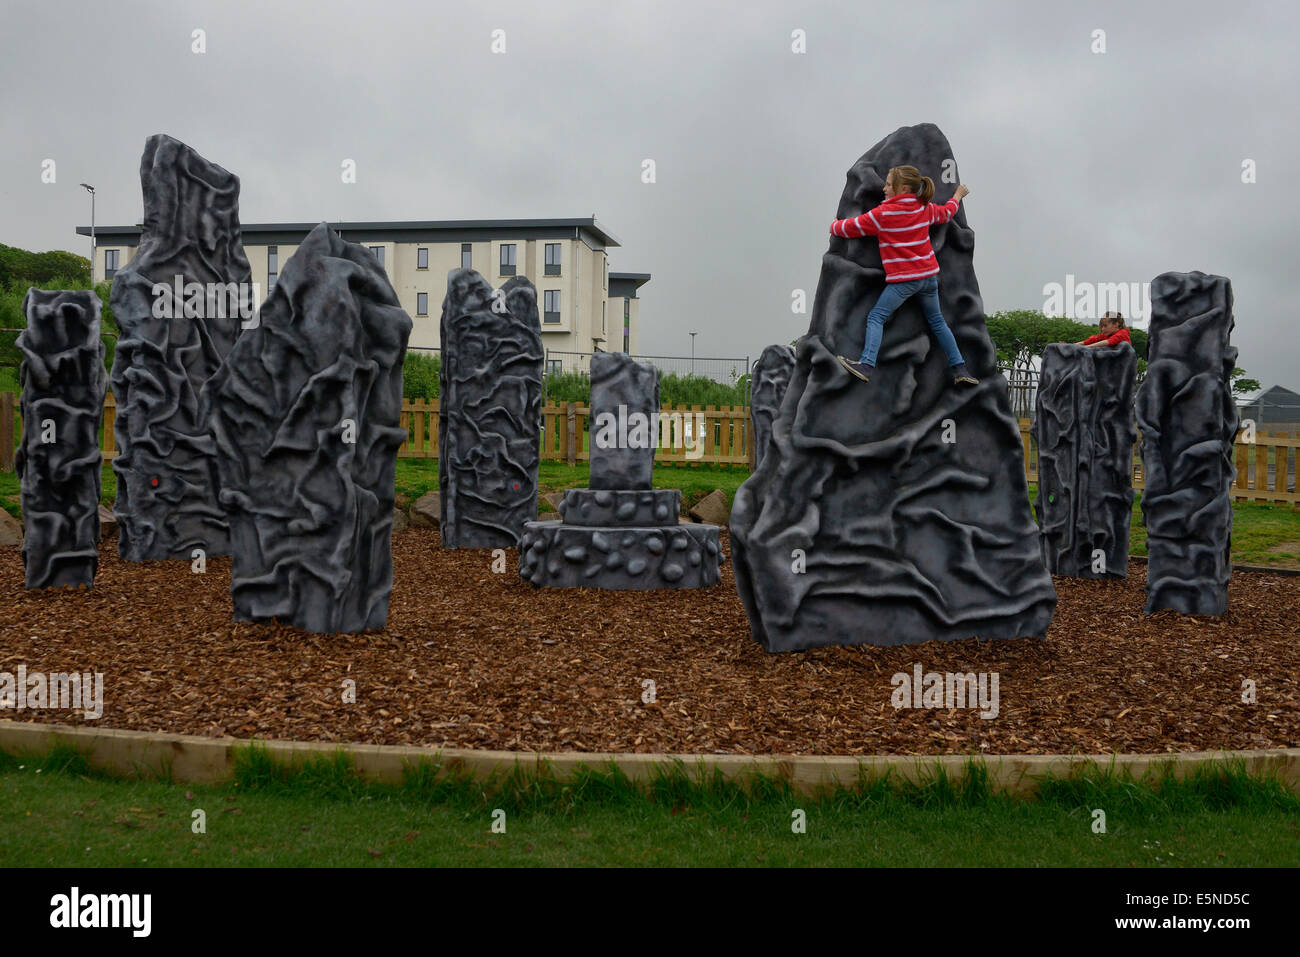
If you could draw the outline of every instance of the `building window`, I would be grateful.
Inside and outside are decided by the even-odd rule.
[[[416,311],[418,316],[426,316],[428,313],[428,293],[421,292],[417,294],[417,300]]]
[[[604,279],[603,281],[605,290],[608,291],[608,262],[606,258],[603,264],[603,269]]]
[[[500,258],[499,275],[506,276],[512,276],[516,274],[516,244],[502,244],[500,248]]]
[[[624,297],[624,304],[623,338],[624,344],[623,352],[630,352],[630,298]]]
[[[105,249],[104,266],[104,274],[106,280],[111,280],[119,267],[119,255],[120,251],[116,249]]]
[[[548,276],[557,276],[561,275],[561,243],[547,243],[545,246],[545,259],[544,274]]]
[[[544,293],[544,315],[543,319],[544,323],[553,324],[557,324],[561,322],[560,309],[560,290],[546,290]]]
[[[556,376],[561,375],[563,371],[562,366],[562,360],[558,359],[548,359],[546,365],[546,374],[549,376]]]
[[[417,249],[417,269],[428,269],[428,248],[421,247]]]
[[[267,246],[267,274],[268,294],[274,287],[278,277],[278,246]]]
[[[602,300],[602,336],[606,335],[606,307],[607,303]]]
[[[472,243],[461,243],[461,268],[468,269],[472,268]]]
[[[385,247],[381,246],[370,246],[370,250],[375,256],[381,268],[385,266]]]

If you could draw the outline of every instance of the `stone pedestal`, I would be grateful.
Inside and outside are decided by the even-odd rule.
[[[642,590],[710,587],[720,580],[720,527],[703,524],[679,524],[680,491],[651,489],[656,433],[654,426],[658,405],[658,371],[623,354],[596,354],[591,359],[591,470],[593,489],[567,489],[559,506],[562,522],[526,522],[520,546],[519,567],[522,579],[547,587],[593,587],[616,590]]]
[[[1223,277],[1193,272],[1161,274],[1151,284],[1152,317],[1149,330],[1147,374],[1138,392],[1136,410],[1141,433],[1145,485],[1141,503],[1147,531],[1147,613],[1168,609],[1187,614],[1221,615],[1226,613],[1231,572],[1230,541],[1233,517],[1229,490],[1236,476],[1233,453],[1239,415],[1230,387],[1238,350],[1230,344],[1233,323],[1231,283]]]
[[[1043,355],[1033,431],[1038,450],[1038,494],[1035,500],[1043,559],[1049,573],[1080,578],[1127,577],[1132,504],[1135,493],[1132,484],[1132,459],[1135,436],[1134,397],[1137,357],[1130,344],[1089,347],[1065,343],[1048,345]]]

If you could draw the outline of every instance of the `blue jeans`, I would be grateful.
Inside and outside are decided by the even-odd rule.
[[[914,295],[919,295],[923,313],[935,338],[943,349],[951,366],[961,365],[964,360],[953,335],[941,312],[938,293],[938,277],[937,275],[910,281],[888,283],[867,318],[865,342],[859,362],[875,366],[885,323],[907,299]]]

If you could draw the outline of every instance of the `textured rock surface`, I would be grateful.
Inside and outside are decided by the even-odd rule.
[[[240,242],[238,178],[167,135],[149,137],[140,167],[144,202],[144,228],[136,255],[114,278],[110,304],[120,330],[112,371],[112,388],[116,403],[115,435],[119,455],[112,461],[118,487],[114,509],[120,522],[119,553],[128,560],[189,559],[193,548],[202,548],[208,556],[229,553],[229,529],[217,495],[215,450],[200,408],[200,390],[225,359],[240,332],[240,288],[225,284],[251,284],[250,268]],[[165,292],[159,299],[172,317],[155,317],[154,283],[173,288],[179,275],[183,284],[202,284],[199,315],[187,314],[186,300]]]
[[[1088,578],[1127,577],[1133,497],[1132,462],[1135,437],[1134,402],[1137,356],[1130,345],[1091,347],[1063,343],[1048,345],[1043,353],[1033,432],[1038,450],[1038,493],[1035,501],[1044,563],[1051,574]]]
[[[597,353],[592,356],[590,365],[591,393],[590,439],[591,449],[590,488],[595,489],[637,490],[651,488],[655,447],[658,441],[658,430],[652,425],[659,410],[660,395],[657,370],[650,364],[636,362],[625,353]]]
[[[391,541],[396,453],[407,435],[399,426],[402,395],[402,360],[412,326],[382,268],[366,247],[345,242],[323,223],[314,228],[283,268],[276,286],[260,310],[258,326],[245,331],[205,393],[218,452],[223,504],[229,514],[232,537],[232,596],[236,620],[277,620],[315,633],[352,632],[385,626],[392,583]]]
[[[822,266],[809,332],[797,345],[795,371],[761,464],[736,494],[729,524],[737,584],[755,638],[772,652],[829,644],[901,644],[931,641],[1044,635],[1057,598],[1040,556],[1025,480],[1022,447],[1005,380],[998,374],[972,261],[974,240],[962,209],[951,222],[930,229],[940,268],[940,297],[944,314],[980,386],[954,390],[945,356],[930,335],[917,302],[909,300],[886,325],[876,373],[869,385],[850,376],[835,360],[837,353],[856,357],[863,343],[866,316],[885,285],[876,240],[832,238]],[[901,127],[853,164],[836,215],[843,219],[881,203],[885,174],[894,165],[912,164],[934,179],[942,202],[956,189],[941,176],[953,152],[937,126]]]
[[[102,459],[98,434],[106,389],[105,348],[100,332],[100,299],[91,291],[46,291],[30,288],[23,303],[27,326],[15,342],[24,357],[20,371],[23,436],[14,461],[21,481],[21,502],[26,528],[22,551],[27,588],[92,585],[97,568],[100,536],[99,507]]]
[[[704,497],[689,510],[690,517],[700,522],[722,526],[727,525],[729,518],[729,506],[725,492],[715,489]]]
[[[752,385],[750,402],[751,420],[756,466],[762,461],[772,434],[772,424],[778,413],[795,368],[795,354],[792,346],[776,344],[765,348],[751,370],[751,381]]]
[[[710,525],[691,524],[654,528],[594,528],[551,521],[528,523],[520,548],[520,574],[527,581],[547,587],[594,587],[623,590],[645,590],[675,588],[705,588],[719,583],[719,527]]]
[[[621,526],[658,526],[670,524],[680,511],[681,490],[647,489],[625,490],[567,489],[558,510],[568,524],[608,527]]]
[[[1152,315],[1149,329],[1147,373],[1137,395],[1136,410],[1141,433],[1145,487],[1141,503],[1147,532],[1147,612],[1169,609],[1188,614],[1222,615],[1227,611],[1232,513],[1229,489],[1236,477],[1233,451],[1239,416],[1232,394],[1230,377],[1238,352],[1230,343],[1233,324],[1231,283],[1223,277],[1193,272],[1161,274],[1151,284]]]
[[[536,292],[531,282],[522,276],[509,279],[498,293],[473,269],[455,269],[449,274],[441,321],[441,395],[439,471],[442,542],[445,547],[493,548],[517,546],[525,523],[536,517],[543,363],[544,359]]]
[[[441,521],[441,513],[440,494],[436,492],[427,492],[418,499],[410,506],[409,513],[411,522],[418,527],[438,527]]]

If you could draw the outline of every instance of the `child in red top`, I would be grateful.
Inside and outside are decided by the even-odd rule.
[[[1122,342],[1132,344],[1129,330],[1124,325],[1124,320],[1122,314],[1109,312],[1099,321],[1099,332],[1075,344],[1087,346],[1108,345],[1117,345]]]
[[[860,359],[855,362],[843,356],[836,356],[841,365],[854,376],[868,383],[874,369],[885,323],[911,295],[919,295],[923,312],[933,334],[947,356],[955,383],[962,385],[977,385],[979,381],[970,375],[955,339],[941,312],[938,294],[938,264],[929,239],[929,226],[947,222],[958,211],[960,200],[970,192],[965,185],[959,185],[953,198],[943,205],[930,203],[935,191],[932,178],[921,176],[917,167],[908,165],[890,168],[884,187],[885,202],[860,216],[836,221],[830,227],[831,234],[845,238],[878,237],[886,286],[867,318],[866,337]]]

